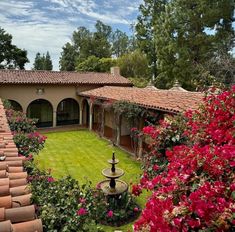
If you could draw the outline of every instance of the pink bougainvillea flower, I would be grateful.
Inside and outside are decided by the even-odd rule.
[[[111,210],[109,210],[107,214],[107,217],[111,217],[109,218],[113,217],[113,211]]]
[[[79,201],[82,205],[83,204],[86,202],[86,199],[84,198],[80,198]]]
[[[138,212],[139,210],[138,206],[137,208],[136,206],[133,210],[134,212]]]
[[[88,213],[86,209],[85,208],[81,208],[77,211],[77,215],[80,216],[86,215]]]
[[[47,180],[49,182],[54,182],[56,180],[52,177],[48,177]]]

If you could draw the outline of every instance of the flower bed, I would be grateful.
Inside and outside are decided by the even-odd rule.
[[[139,219],[135,224],[135,231],[231,231],[235,229],[235,118],[235,86],[233,86],[230,91],[225,91],[217,95],[211,95],[205,98],[204,106],[198,111],[189,111],[184,115],[185,127],[181,127],[176,121],[164,122],[160,128],[144,128],[143,133],[150,135],[154,140],[150,157],[146,160],[145,171],[139,185],[133,187],[133,191],[136,195],[140,194],[143,188],[148,189],[152,191],[152,195],[148,201]],[[175,129],[173,131],[178,133],[163,134],[174,125]],[[171,143],[166,142],[166,137]],[[179,135],[177,140],[175,134]]]

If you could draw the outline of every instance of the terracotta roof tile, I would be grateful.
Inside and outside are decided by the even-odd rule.
[[[136,103],[147,108],[157,109],[158,110],[175,113],[184,111],[188,109],[196,109],[202,101],[203,93],[185,91],[181,91],[161,90],[157,89],[157,90],[145,88],[125,87],[119,87],[105,86],[103,87],[79,93],[82,96],[90,97],[94,97],[102,99],[107,99],[119,101],[120,100],[130,101],[131,102]]]
[[[30,190],[27,185],[27,173],[23,171],[23,164],[24,158],[18,156],[18,151],[14,142],[13,137],[9,128],[6,117],[2,102],[0,101],[0,157],[5,157],[6,160],[0,161],[0,232],[12,232],[10,231],[19,232],[43,232],[42,224],[41,220],[35,218],[35,207],[32,205],[30,205],[31,201],[31,197]]]
[[[18,70],[0,70],[0,84],[94,84],[111,85],[115,85],[132,86],[131,82],[127,79],[119,75],[113,75],[109,73],[87,72],[75,72],[61,71],[63,72],[55,71],[40,71]]]

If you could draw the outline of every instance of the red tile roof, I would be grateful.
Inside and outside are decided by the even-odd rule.
[[[131,82],[127,79],[119,75],[113,75],[109,73],[84,72],[75,72],[61,71],[63,72],[55,71],[43,71],[9,70],[0,70],[0,84],[92,84],[113,85],[132,86]]]
[[[18,150],[13,140],[13,137],[9,128],[6,117],[5,112],[1,100],[0,101],[0,157],[6,159],[2,160],[0,158],[0,232],[12,232],[10,231],[19,232],[42,232],[43,230],[42,224],[41,220],[35,218],[35,209],[34,205],[30,205],[31,203],[31,197],[30,190],[27,185],[27,173],[23,171],[23,162],[26,158],[18,156]]]
[[[188,109],[196,109],[202,101],[203,97],[203,93],[184,91],[168,90],[164,90],[145,88],[125,87],[121,87],[103,86],[105,87],[97,88],[92,90],[86,91],[80,93],[81,96],[89,97],[93,97],[108,100],[117,100],[115,101],[123,100],[132,102],[138,104],[147,108],[155,109],[163,111],[176,113],[184,111]]]

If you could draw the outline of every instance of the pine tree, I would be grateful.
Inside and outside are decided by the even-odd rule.
[[[33,65],[33,69],[36,70],[43,70],[43,58],[42,58],[40,53],[38,52],[36,55],[35,60]]]
[[[140,13],[140,14],[137,19],[136,31],[137,33],[136,35],[138,47],[144,52],[146,53],[148,58],[149,64],[149,66],[152,66],[152,73],[155,78],[157,75],[157,56],[156,51],[155,36],[157,36],[156,32],[157,28],[156,29],[157,24],[156,23],[157,19],[161,13],[165,10],[165,5],[166,5],[168,1],[166,0],[144,0],[144,3],[140,5],[139,9]]]
[[[196,88],[195,84],[198,78],[201,78],[201,65],[203,65],[210,59],[217,56],[217,52],[222,46],[227,53],[233,45],[234,33],[232,26],[234,6],[231,0],[216,0],[212,1],[208,0],[175,0],[167,5],[164,12],[161,13],[156,21],[157,27],[155,40],[156,42],[159,72],[160,72],[159,77],[158,84],[168,87],[173,83],[174,79],[180,79],[185,88],[192,89]]]
[[[44,70],[52,70],[53,68],[52,62],[49,52],[47,51],[44,62]]]
[[[53,66],[52,67],[52,62],[48,51],[47,50],[46,57],[43,53],[42,57],[39,52],[36,55],[35,60],[33,65],[33,69],[36,70],[50,70],[48,71],[52,70]]]

